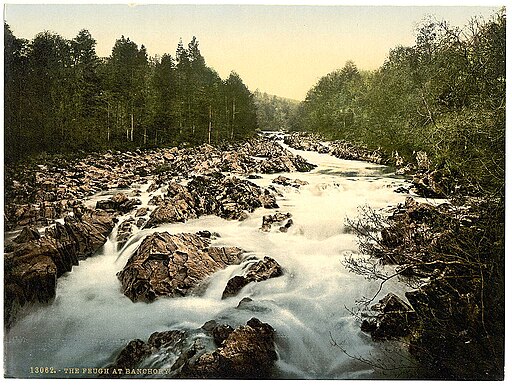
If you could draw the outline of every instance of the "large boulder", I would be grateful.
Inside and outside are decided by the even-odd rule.
[[[164,376],[173,378],[204,379],[261,379],[270,378],[274,363],[277,359],[274,342],[275,332],[271,326],[252,317],[247,323],[234,329],[230,326],[211,321],[205,323],[201,329],[189,331],[173,330],[153,333],[147,343],[139,339],[131,340],[119,353],[113,363],[107,366],[103,372],[103,377],[117,378],[142,377],[154,374],[165,374]],[[153,372],[146,371],[149,367]]]
[[[235,247],[211,247],[209,240],[194,234],[182,234],[172,235],[167,232],[155,232],[145,238],[141,244],[130,258],[123,270],[118,273],[118,277],[122,284],[122,292],[133,301],[152,301],[161,296],[185,296],[213,273],[226,267],[231,264],[239,264],[242,259],[242,250]]]
[[[274,329],[269,325],[264,323],[253,317],[245,326],[241,326],[237,328],[231,333],[227,337],[214,352],[202,354],[195,362],[189,365],[181,376],[189,378],[220,378],[243,379],[264,379],[270,377],[274,361],[277,360],[277,356],[274,345]]]
[[[69,216],[65,218],[64,224],[58,223],[47,229],[44,236],[37,237],[37,232],[25,231],[10,244],[10,252],[4,255],[4,281],[5,285],[4,300],[4,312],[5,322],[7,326],[11,325],[19,308],[28,303],[37,301],[42,302],[47,302],[54,298],[55,294],[57,278],[66,272],[71,271],[73,266],[78,264],[79,260],[83,259],[93,254],[103,245],[114,226],[114,219],[108,214],[102,211],[88,210],[76,208],[75,216]]]

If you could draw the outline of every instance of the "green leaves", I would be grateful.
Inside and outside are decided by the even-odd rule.
[[[199,41],[194,36],[186,49],[180,39],[175,58],[168,54],[150,59],[145,47],[123,36],[116,40],[110,57],[99,59],[95,51],[96,42],[88,30],[81,30],[73,40],[67,40],[57,34],[46,31],[39,34],[30,42],[15,38],[8,25],[4,24],[5,44],[5,121],[6,157],[10,161],[41,152],[65,152],[77,150],[95,150],[105,148],[128,148],[183,143],[195,144],[243,138],[254,134],[257,126],[255,105],[251,94],[239,76],[233,73],[223,82],[216,72],[207,66],[199,48]]]
[[[474,193],[504,195],[505,78],[505,40],[506,20],[503,10],[486,22],[474,18],[465,29],[452,28],[444,21],[428,20],[418,28],[415,46],[394,48],[383,65],[373,73],[361,74],[350,61],[343,68],[325,76],[309,91],[297,114],[299,125],[306,130],[319,132],[328,137],[364,143],[371,148],[380,148],[389,154],[396,151],[409,162],[414,162],[415,151],[426,151],[434,163],[431,167],[445,169],[459,180],[453,180],[453,185],[461,184]]]

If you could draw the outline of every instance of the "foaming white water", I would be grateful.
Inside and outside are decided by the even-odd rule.
[[[155,229],[139,231],[118,251],[113,233],[101,252],[85,261],[59,279],[56,298],[51,305],[38,307],[16,323],[6,335],[6,371],[11,376],[31,376],[26,371],[32,366],[52,366],[58,369],[69,367],[99,367],[107,364],[116,350],[135,338],[146,340],[152,332],[173,329],[195,329],[212,319],[235,326],[255,317],[273,326],[276,331],[276,346],[279,357],[276,378],[370,378],[383,376],[369,366],[347,356],[331,344],[331,336],[354,356],[365,356],[369,353],[375,358],[388,354],[361,332],[358,323],[348,310],[363,296],[373,296],[378,289],[378,284],[348,272],[342,263],[346,254],[357,253],[357,238],[346,230],[346,218],[357,216],[359,207],[365,205],[380,209],[403,201],[406,196],[394,192],[395,188],[404,182],[385,174],[383,167],[363,162],[339,160],[329,155],[295,151],[317,165],[316,169],[308,173],[285,173],[286,177],[307,181],[308,185],[297,188],[275,186],[282,194],[279,211],[292,213],[293,226],[285,233],[280,233],[275,225],[269,233],[259,230],[263,215],[273,213],[277,210],[257,209],[246,221],[227,221],[214,216],[208,216],[181,224],[167,224]],[[149,304],[132,302],[122,294],[116,275],[145,236],[155,231],[196,232],[202,230],[217,232],[222,236],[212,241],[214,245],[231,245],[241,247],[250,255],[260,258],[271,256],[279,262],[285,272],[283,276],[258,283],[250,283],[235,297],[220,299],[225,285],[231,277],[242,272],[245,264],[229,267],[209,278],[205,291],[182,298],[163,298]],[[267,187],[277,175],[268,175],[254,182]],[[389,282],[387,289],[400,290],[398,283]],[[143,194],[141,200],[147,204],[148,196]],[[253,299],[239,305],[242,298]]]

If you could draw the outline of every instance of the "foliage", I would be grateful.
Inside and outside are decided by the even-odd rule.
[[[505,152],[506,18],[504,9],[486,21],[474,18],[462,29],[450,27],[446,22],[428,19],[418,28],[415,44],[411,47],[395,47],[377,72],[361,73],[350,61],[341,69],[324,76],[308,93],[298,110],[295,121],[295,129],[319,133],[326,137],[364,143],[371,149],[381,148],[387,159],[403,159],[403,165],[413,164],[420,155],[426,166],[421,172],[439,176],[443,191],[457,193],[462,202],[455,207],[421,205],[402,208],[403,212],[389,219],[369,212],[351,224],[360,238],[362,256],[346,260],[348,268],[357,273],[384,283],[392,277],[399,277],[417,288],[406,295],[417,315],[418,323],[409,339],[410,351],[427,370],[427,377],[451,379],[503,379],[504,357],[504,300]],[[381,264],[391,264],[396,267],[396,273],[388,274]],[[377,297],[364,300],[366,306]],[[474,202],[467,197],[479,197]]]
[[[341,69],[325,76],[309,91],[296,116],[296,129],[322,133],[327,137],[362,142],[373,148],[380,148],[389,155],[397,152],[408,162],[414,163],[415,152],[425,151],[432,162],[432,168],[444,171],[454,184],[461,184],[472,193],[504,197],[505,129],[505,54],[506,16],[503,10],[486,22],[474,18],[464,29],[452,28],[445,21],[428,20],[418,28],[415,46],[394,48],[383,65],[374,73],[361,73],[351,61]],[[453,191],[456,187],[450,186],[446,191]]]
[[[366,308],[376,299],[385,282],[397,276],[415,290],[405,294],[415,314],[407,327],[413,331],[406,341],[410,351],[425,369],[429,378],[487,380],[503,379],[504,337],[504,293],[505,288],[504,265],[504,208],[499,201],[476,199],[436,206],[416,203],[410,197],[404,205],[399,206],[391,216],[385,216],[365,207],[359,218],[349,222],[358,235],[363,256],[346,258],[345,264],[351,271],[381,282],[380,290],[370,299],[363,299],[361,304]],[[386,268],[390,265],[395,268],[393,272]]]
[[[162,57],[149,58],[144,45],[140,46],[124,36],[116,40],[109,58],[99,58],[95,51],[96,42],[87,30],[81,30],[73,40],[67,40],[56,34],[46,31],[39,34],[31,41],[15,38],[8,25],[4,23],[5,49],[5,155],[7,163],[44,152],[53,153],[75,152],[79,150],[91,151],[109,148],[121,149],[183,143],[196,144],[245,138],[254,134],[257,126],[255,106],[252,95],[239,76],[233,73],[223,81],[214,70],[208,67],[199,49],[199,41],[194,37],[186,48],[180,40],[175,57],[165,53]]]
[[[257,108],[258,129],[266,131],[290,131],[292,128],[292,119],[294,118],[299,102],[289,99],[279,97],[265,93],[256,90],[254,94],[255,101]]]

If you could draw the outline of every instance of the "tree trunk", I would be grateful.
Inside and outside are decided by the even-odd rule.
[[[212,109],[210,104],[209,109],[209,117],[208,134],[208,144],[211,144],[211,140],[212,122]]]
[[[133,142],[134,126],[134,115],[133,106],[133,102],[132,102],[131,119],[131,128],[130,137],[130,141]]]
[[[232,117],[231,134],[231,140],[233,140],[234,136],[234,132],[235,120],[236,108],[235,101],[233,98],[232,105]]]
[[[110,104],[111,103],[107,102],[107,141],[109,144],[110,140]]]

